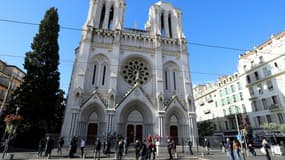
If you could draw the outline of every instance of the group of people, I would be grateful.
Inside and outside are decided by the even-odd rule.
[[[156,158],[157,149],[157,145],[158,141],[155,139],[153,139],[150,135],[147,139],[142,142],[141,142],[138,140],[136,140],[135,144],[135,148],[136,160],[150,160],[151,158],[151,156],[153,160]]]
[[[227,137],[225,145],[225,149],[226,149],[229,160],[241,160],[241,159],[240,153],[242,149],[241,147],[243,146],[240,146],[245,144],[240,144],[240,142],[239,141],[235,139],[232,141],[228,138]],[[263,137],[262,144],[262,149],[265,151],[263,151],[266,156],[267,160],[271,160],[271,158],[269,152],[270,147],[268,142],[265,137],[264,139]],[[252,144],[249,144],[246,146],[250,153],[254,156],[256,156],[256,153]]]
[[[55,146],[55,143],[54,139],[49,136],[45,137],[44,139],[44,137],[40,139],[40,140],[38,148],[38,157],[41,157],[46,156],[48,158],[52,157],[51,156],[52,151]],[[60,156],[62,154],[62,150],[61,150],[63,146],[64,142],[63,138],[61,136],[58,140],[58,148],[57,146],[58,150],[59,151],[57,151]]]

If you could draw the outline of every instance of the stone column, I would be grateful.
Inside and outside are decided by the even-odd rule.
[[[159,114],[159,130],[160,144],[164,143],[165,133],[165,112],[164,111],[160,111]]]
[[[164,24],[164,26],[166,37],[169,37],[169,29],[168,16],[168,12],[164,12],[163,14],[164,18],[163,16]]]
[[[108,109],[107,111],[106,122],[105,129],[106,135],[109,133],[113,133],[114,131],[114,122],[115,124],[114,120],[116,111],[113,109]]]

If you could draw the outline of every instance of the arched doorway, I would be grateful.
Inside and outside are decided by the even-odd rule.
[[[140,112],[136,111],[132,111],[129,115],[128,118],[126,131],[127,139],[129,143],[134,143],[136,139],[137,140],[143,141],[143,118]]]
[[[87,144],[94,144],[97,137],[98,131],[98,122],[99,122],[97,113],[95,112],[91,113],[91,114],[88,119],[88,123],[87,136]]]
[[[170,120],[170,138],[174,140],[177,145],[178,142],[178,121],[175,115],[173,115]]]
[[[87,144],[95,144],[96,136],[97,138],[98,124],[96,123],[90,123],[88,124],[87,139]]]

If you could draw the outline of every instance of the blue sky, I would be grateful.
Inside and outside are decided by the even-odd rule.
[[[284,10],[285,0],[191,0],[166,0],[176,7],[181,9],[183,13],[183,20],[184,32],[189,43],[198,43],[244,49],[252,49],[268,39],[272,34],[276,34],[285,29],[285,14]],[[24,57],[26,52],[31,50],[30,48],[33,38],[38,31],[38,26],[5,22],[4,20],[11,20],[35,23],[40,23],[46,10],[53,6],[58,9],[60,25],[66,27],[81,28],[86,19],[88,11],[89,0],[9,0],[1,2],[0,9],[0,58],[9,64],[13,64],[23,69]],[[188,49],[190,56],[190,67],[192,80],[194,84],[198,84],[215,81],[221,75],[226,75],[231,74],[237,71],[238,55],[245,53],[242,51],[238,51],[198,46],[189,44]],[[79,31],[61,29],[59,38],[60,52],[60,56],[61,88],[67,91],[70,79],[74,58],[74,49],[77,47],[81,37],[81,32]],[[142,29],[147,20],[149,7],[159,0],[126,0],[125,27],[132,27],[135,21],[138,29]],[[201,74],[198,72],[207,73],[216,73],[214,74]]]

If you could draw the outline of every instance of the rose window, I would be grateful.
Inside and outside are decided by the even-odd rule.
[[[140,84],[144,84],[148,81],[150,76],[149,67],[146,62],[140,59],[133,59],[129,60],[123,65],[122,70],[122,75],[123,77],[126,81],[128,83],[131,85],[135,85],[137,81]]]

